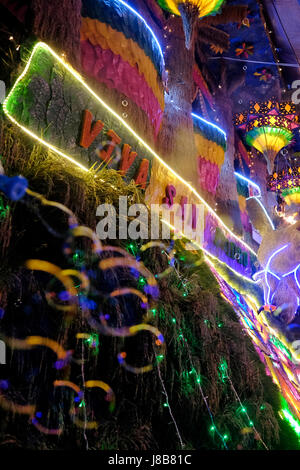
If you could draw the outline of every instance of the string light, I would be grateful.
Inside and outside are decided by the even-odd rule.
[[[255,317],[249,308],[246,302],[243,306],[240,300],[242,296],[232,289],[232,291],[224,280],[212,269],[220,285],[222,292],[221,294],[226,301],[230,303],[238,315],[243,326],[257,347],[264,355],[265,364],[271,374],[274,381],[285,395],[298,416],[299,393],[294,389],[299,383],[299,379],[295,373],[295,368],[294,364],[299,364],[300,360],[299,351],[294,351],[290,344],[288,344],[285,337],[279,331],[275,331],[270,325],[269,321],[263,311],[259,317]],[[247,300],[251,308],[257,310],[258,306],[250,296],[246,295]],[[284,373],[287,375],[278,380],[276,374],[282,375]],[[289,382],[289,389],[285,384]],[[288,361],[293,361],[290,365]],[[255,305],[251,306],[252,302]],[[272,361],[268,358],[271,357]]]
[[[274,229],[275,231],[275,227],[272,220],[269,215],[265,207],[262,203],[260,199],[258,197],[252,196],[250,197],[245,200],[254,199],[255,199],[262,209],[273,231]]]
[[[7,109],[7,105],[20,81],[26,76],[36,51],[41,48],[46,50],[82,84],[96,100],[120,122],[124,125],[124,126],[153,156],[165,168],[189,190],[207,209],[211,213],[212,213],[222,227],[235,239],[240,243],[249,251],[256,256],[255,251],[245,242],[238,236],[231,231],[222,220],[209,205],[200,195],[191,184],[187,182],[168,165],[144,140],[140,138],[136,132],[111,108],[87,85],[81,76],[46,44],[41,41],[34,46],[31,56],[19,78],[18,78],[11,91],[3,103],[3,109],[5,114],[13,123],[19,127],[26,133],[39,142],[47,147],[54,152],[67,159],[85,171],[89,171],[87,168],[54,146],[43,140],[27,128],[16,121],[10,114]],[[223,130],[211,123],[208,123],[219,130],[226,135]]]
[[[224,130],[221,129],[221,128],[214,124],[208,121],[202,117],[198,115],[194,114],[196,113],[191,113],[192,117],[194,117],[199,120],[203,122],[212,127],[213,127],[223,134],[225,138],[225,140],[227,140],[227,136]]]
[[[271,262],[274,257],[286,248],[290,244],[286,244],[273,252],[271,256],[269,258],[266,265],[265,272],[265,281],[267,285],[268,289],[267,297],[266,300],[266,304],[269,304],[269,300],[271,288],[268,282],[267,275],[269,268]]]
[[[164,65],[165,65],[164,58],[163,54],[162,49],[156,36],[151,28],[142,16],[133,8],[124,1],[122,0],[118,0],[119,4],[120,3],[130,10],[136,16],[141,20],[148,30],[152,36],[158,48]]]
[[[245,181],[256,189],[258,192],[259,193],[258,196],[261,196],[261,190],[259,186],[251,180],[237,172],[234,172],[234,175],[239,178]]]

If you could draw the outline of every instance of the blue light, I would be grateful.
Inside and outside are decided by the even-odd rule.
[[[297,270],[295,270],[294,273],[294,277],[299,290],[300,290],[300,286],[299,282],[297,278]]]
[[[269,273],[279,280],[281,280],[281,278],[271,271],[269,269],[268,273]]]
[[[259,186],[251,180],[246,177],[245,176],[238,173],[239,172],[234,172],[235,176],[236,176],[245,181],[249,184],[256,188],[259,192],[259,196],[261,196],[261,190]],[[246,199],[251,199],[249,198],[248,198]]]
[[[286,248],[289,244],[287,244],[282,247],[276,250],[269,258],[266,266],[265,273],[265,281],[267,285],[268,289],[267,297],[266,302],[267,306],[269,304],[269,300],[271,288],[269,284],[267,279],[267,275],[269,271],[269,268],[271,261],[274,257],[275,256]]]
[[[265,269],[260,271],[259,271],[255,273],[254,272],[253,279],[254,280],[256,280],[255,277],[256,276],[260,274],[265,273],[266,270]],[[269,270],[268,269],[268,273],[274,276],[277,280],[281,280],[281,278],[277,275],[271,271]],[[258,279],[259,282],[262,279]]]
[[[271,297],[271,300],[270,301],[272,306],[272,302],[276,292],[274,290],[274,292]]]
[[[262,203],[258,198],[259,197],[253,196],[255,197],[251,197],[256,200],[263,210],[271,226],[272,230],[275,230],[275,228],[271,218],[270,217],[267,211]]]
[[[216,125],[195,114],[193,113],[191,113],[192,117],[194,117],[211,126],[215,128],[223,134],[225,138],[226,141],[227,139],[227,137],[225,131],[220,128]]]
[[[143,22],[146,27],[150,32],[154,39],[157,45],[161,55],[164,66],[165,65],[163,53],[160,45],[153,31],[149,26],[143,17],[133,8],[125,2],[122,0],[117,0],[126,7],[132,12]]]
[[[253,274],[253,280],[256,280],[258,275],[262,274],[266,271],[264,269],[259,271],[258,271]]]
[[[289,275],[294,273],[300,266],[300,264],[298,264],[293,270],[288,272],[282,275],[284,276],[281,277],[285,277]]]

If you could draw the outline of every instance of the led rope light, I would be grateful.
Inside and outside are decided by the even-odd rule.
[[[274,229],[275,231],[275,227],[272,220],[269,215],[266,209],[262,203],[259,198],[260,196],[259,197],[255,196],[253,196],[248,198],[245,200],[254,199],[255,199],[259,205],[260,205],[263,210],[264,214],[265,214],[270,225],[273,231]]]
[[[285,249],[289,244],[287,244],[285,245],[274,252],[269,258],[266,266],[265,273],[265,281],[267,285],[268,289],[267,298],[266,300],[266,304],[269,304],[269,299],[271,288],[267,280],[267,273],[269,272],[269,268],[271,261],[274,257],[276,255]]]
[[[195,241],[191,241],[191,243],[196,246],[210,257],[214,259],[225,266],[225,267],[233,272],[236,276],[240,277],[246,281],[255,284],[259,283],[258,282],[239,273],[237,271],[230,267],[224,262],[220,260],[215,256],[208,252],[205,248]],[[176,231],[176,228],[171,224],[167,221],[163,219],[161,219],[161,221],[171,228],[175,232],[173,233],[177,233],[180,235],[184,238],[187,238],[183,232],[181,231]],[[208,261],[214,266],[212,262],[209,259]]]
[[[225,140],[227,140],[227,136],[224,130],[223,130],[219,127],[213,123],[206,120],[200,116],[197,115],[193,113],[191,113],[192,117],[194,117],[203,122],[215,128],[223,134],[225,138]]]
[[[295,270],[294,273],[294,277],[299,290],[300,290],[300,286],[297,276],[297,270]]]
[[[222,220],[196,190],[170,167],[145,141],[139,137],[133,129],[112,109],[89,87],[78,73],[60,57],[45,43],[39,42],[34,47],[29,60],[26,65],[23,72],[17,80],[3,104],[3,109],[6,116],[26,133],[53,151],[64,157],[81,168],[84,172],[89,170],[71,157],[68,156],[52,145],[42,139],[28,129],[17,122],[9,113],[7,109],[7,102],[18,84],[25,76],[30,66],[34,54],[38,48],[43,48],[52,54],[60,64],[68,70],[88,91],[92,96],[120,122],[121,122],[128,131],[140,142],[141,142],[148,151],[174,176],[194,194],[202,204],[206,207],[209,212],[213,214],[220,224],[231,236],[245,247],[249,251],[256,256],[256,252],[245,242],[228,228]]]
[[[267,218],[267,219],[271,226],[274,231],[275,229],[273,222],[268,213],[266,209],[262,203],[259,198],[261,197],[261,190],[259,186],[251,180],[242,175],[237,172],[234,172],[235,176],[245,181],[252,186],[259,192],[258,196],[253,196],[246,198],[246,200],[253,199],[255,199],[261,207],[263,210]]]
[[[130,10],[133,13],[143,22],[146,27],[150,32],[156,43],[160,52],[161,58],[162,56],[163,64],[165,65],[163,53],[160,45],[157,38],[154,33],[153,31],[142,16],[132,7],[128,4],[122,0],[118,0],[119,2],[120,3]]]
[[[299,263],[296,267],[296,268],[289,272],[282,275],[284,276],[281,277],[285,277],[289,275],[294,273],[300,266],[300,265]]]
[[[234,175],[241,179],[245,181],[252,186],[256,188],[259,193],[259,196],[261,196],[261,190],[259,186],[251,180],[237,172],[234,172]]]

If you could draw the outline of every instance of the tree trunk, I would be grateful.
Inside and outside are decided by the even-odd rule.
[[[55,48],[57,52],[66,54],[66,60],[76,67],[80,66],[80,38],[81,16],[81,0],[32,0],[31,4],[33,15],[33,32],[37,35],[39,39],[43,40]]]
[[[218,204],[218,215],[223,219],[225,223],[235,231],[235,233],[242,234],[243,231],[238,200],[237,189],[234,176],[234,160],[235,150],[234,127],[232,119],[233,114],[231,98],[221,89],[220,92],[216,93],[215,102],[220,105],[219,112],[220,125],[222,129],[224,129],[227,135],[227,150],[226,150],[224,163],[221,168],[219,185],[218,185],[216,193],[216,201]]]
[[[197,168],[196,161],[196,151],[193,132],[193,125],[191,116],[192,108],[192,101],[194,94],[194,85],[192,72],[194,60],[194,43],[189,51],[185,46],[185,40],[181,18],[176,17],[174,18],[170,17],[165,26],[164,32],[165,36],[166,52],[165,56],[166,68],[168,72],[168,87],[169,93],[165,95],[165,111],[162,123],[162,127],[158,137],[158,150],[166,162],[178,173],[185,179],[196,187],[198,186]]]

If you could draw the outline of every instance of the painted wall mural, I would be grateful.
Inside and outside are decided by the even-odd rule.
[[[253,260],[256,256],[255,252],[239,237],[228,228],[196,190],[163,161],[147,143],[140,138],[130,126],[116,113],[89,87],[78,73],[44,43],[37,43],[24,70],[4,103],[4,109],[7,116],[24,131],[56,153],[60,157],[64,157],[85,171],[94,170],[104,164],[121,172],[126,182],[132,179],[146,191],[146,200],[148,204],[164,204],[168,184],[175,188],[174,201],[183,211],[174,213],[176,227],[180,226],[182,217],[186,217],[187,225],[183,226],[184,233],[190,234],[190,230],[196,231],[195,241],[198,247],[202,247],[214,256],[220,257],[234,269],[246,276],[250,277],[254,270]],[[226,143],[226,134],[216,126],[198,117],[193,116],[196,129],[195,139],[202,142],[203,138],[209,144],[206,156],[219,167],[223,162]],[[227,253],[214,242],[214,232],[218,228],[226,242],[237,245],[236,252],[233,259],[231,251]],[[247,263],[237,259],[240,253],[247,253]],[[184,216],[184,205],[188,205]]]

